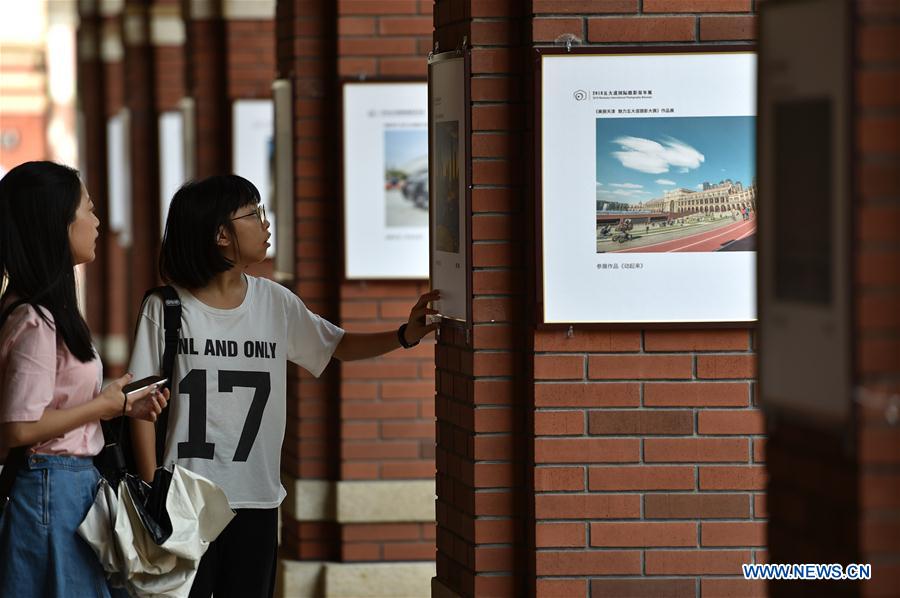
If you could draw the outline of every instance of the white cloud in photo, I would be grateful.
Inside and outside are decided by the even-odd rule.
[[[657,179],[655,182],[660,185],[672,186],[676,186],[677,184],[676,182],[668,179],[664,179],[660,178],[662,179]]]
[[[620,184],[610,184],[611,187],[619,188],[624,189],[642,189],[643,185],[636,184],[630,183],[622,183]]]
[[[698,184],[697,187],[699,190],[703,190],[703,184]]]
[[[602,187],[603,185],[600,181],[596,182],[596,186],[598,187]]]
[[[644,138],[627,136],[617,138],[612,142],[621,146],[621,150],[611,153],[624,167],[650,174],[660,174],[668,172],[674,167],[683,172],[698,168],[705,160],[705,156],[690,145],[673,138],[667,137],[659,142]]]

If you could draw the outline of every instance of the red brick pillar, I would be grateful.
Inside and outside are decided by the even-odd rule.
[[[434,520],[432,500],[424,511],[403,497],[426,497],[433,496],[434,460],[434,345],[430,338],[411,350],[394,352],[380,359],[341,365],[340,485],[356,492],[370,492],[374,502],[389,502],[341,523],[341,561],[348,562],[434,561]],[[381,80],[398,79],[426,81],[426,56],[432,44],[432,19],[430,2],[373,3],[347,2],[338,4],[337,73],[341,80]],[[407,317],[413,301],[427,289],[427,281],[374,281],[344,280],[340,287],[340,322],[347,330],[361,332],[378,331],[398,327]],[[324,158],[308,160],[309,169],[321,169]]]
[[[103,188],[98,199],[105,205],[106,217],[103,226],[107,228],[98,243],[102,245],[97,252],[105,254],[105,305],[103,333],[97,344],[104,362],[104,375],[109,378],[124,375],[128,357],[128,346],[133,325],[129,312],[128,253],[122,234],[110,230],[110,199],[110,182],[111,176],[106,141],[109,122],[114,116],[121,115],[125,102],[124,43],[122,13],[106,9],[101,5],[101,14],[100,52],[103,64],[102,88],[104,113],[100,115],[100,133],[103,137],[101,161],[105,163],[106,177],[102,182]]]
[[[79,100],[78,116],[80,123],[80,150],[81,175],[89,194],[95,203],[95,212],[100,220],[101,246],[105,246],[105,239],[108,234],[108,214],[106,198],[106,155],[104,74],[105,70],[101,54],[102,36],[102,22],[94,4],[82,3],[79,7],[79,25],[77,31],[77,92]],[[106,281],[107,257],[105,251],[97,251],[95,260],[86,266],[86,317],[94,338],[105,337],[107,294],[108,285]]]
[[[150,37],[150,6],[145,0],[128,0],[125,5],[123,17],[124,49],[124,102],[128,109],[130,130],[128,135],[131,169],[130,190],[131,208],[131,239],[127,282],[124,286],[128,321],[135,322],[146,290],[155,286],[158,278],[156,265],[160,244],[159,175],[157,116],[155,104],[156,90],[153,59],[154,55]]]
[[[186,58],[185,53],[186,29],[180,0],[154,0],[151,9],[151,42],[153,46],[154,83],[156,116],[164,112],[180,110],[179,103],[186,94],[185,81]]]
[[[437,350],[437,548],[437,575],[432,586],[434,596],[523,596],[530,586],[528,541],[525,520],[531,500],[525,482],[529,435],[525,428],[528,370],[526,336],[528,317],[524,283],[529,255],[523,243],[531,201],[527,190],[529,153],[525,105],[530,88],[524,77],[529,49],[521,43],[527,34],[529,3],[510,0],[488,2],[439,0],[435,5],[435,38],[440,52],[462,47],[465,37],[471,48],[471,137],[472,203],[473,330],[469,331],[450,323],[443,324]]]
[[[282,589],[286,595],[316,594],[315,579],[334,585],[349,583],[347,575],[365,576],[368,593],[408,592],[417,595],[427,591],[434,569],[434,462],[433,343],[427,341],[414,350],[395,353],[380,360],[332,365],[317,381],[299,370],[292,374],[293,389],[283,463],[289,496],[284,507]],[[428,287],[425,281],[344,281],[341,179],[341,79],[369,78],[426,80],[426,55],[431,45],[431,2],[346,2],[281,0],[276,5],[277,77],[291,79],[294,98],[294,130],[296,253],[294,289],[310,308],[352,331],[384,330],[398,326],[419,294]]]
[[[182,10],[187,26],[186,54],[188,58],[185,73],[187,94],[194,100],[195,130],[196,134],[194,162],[195,167],[194,178],[200,178],[230,172],[231,121],[227,92],[227,55],[222,0],[182,0]]]
[[[868,400],[860,407],[858,418],[859,517],[857,523],[859,539],[859,562],[872,564],[872,580],[861,584],[859,595],[868,597],[896,595],[900,586],[900,425],[897,420],[900,409],[900,226],[900,95],[900,6],[892,2],[862,2],[857,4],[856,113],[855,171],[858,177],[855,192],[857,267],[855,298],[857,309],[856,368],[859,386]]]
[[[333,321],[338,321],[337,290],[339,268],[334,240],[339,239],[336,203],[338,175],[334,160],[325,160],[324,156],[337,156],[337,137],[327,123],[337,122],[335,41],[336,17],[332,4],[325,0],[308,1],[280,0],[277,5],[279,29],[277,63],[280,78],[291,78],[294,100],[295,219],[297,244],[293,287],[310,309]],[[339,472],[338,401],[340,389],[337,368],[332,365],[317,379],[297,368],[292,368],[289,381],[292,400],[288,400],[288,420],[282,464],[289,495],[283,513],[282,540],[285,558],[308,563],[308,567],[294,565],[293,570],[309,571],[315,580],[320,574],[319,562],[339,559],[339,532],[334,515],[334,484]],[[291,565],[283,565],[282,572],[287,587],[297,588],[291,580]],[[320,168],[307,168],[311,164],[318,164]]]

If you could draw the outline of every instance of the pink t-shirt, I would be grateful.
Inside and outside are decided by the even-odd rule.
[[[61,338],[57,341],[55,327],[44,320],[31,305],[22,305],[13,310],[0,330],[0,422],[28,422],[40,420],[45,409],[66,409],[88,402],[99,393],[102,377],[101,362],[97,358],[85,364],[72,355]],[[59,437],[31,446],[32,453],[92,456],[100,452],[104,443],[99,420],[76,428]],[[53,317],[45,311],[51,323]]]

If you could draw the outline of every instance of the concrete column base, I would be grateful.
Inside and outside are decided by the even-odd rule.
[[[358,563],[307,562],[281,560],[276,595],[282,598],[374,598],[378,597],[417,598],[430,595],[436,570],[435,562]]]

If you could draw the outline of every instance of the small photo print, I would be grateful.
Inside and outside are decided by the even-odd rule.
[[[755,116],[720,117],[596,118],[596,251],[622,253],[755,251],[756,222],[755,137]]]
[[[428,184],[428,135],[427,128],[389,128],[384,131],[385,181],[384,187],[385,199],[385,223],[387,227],[415,227],[426,228],[428,224],[429,191]]]
[[[434,165],[435,171],[435,248],[440,251],[459,254],[460,248],[460,177],[459,148],[459,121],[445,121],[435,124]]]

